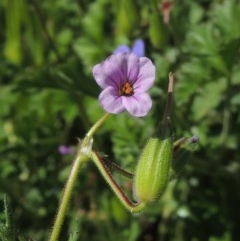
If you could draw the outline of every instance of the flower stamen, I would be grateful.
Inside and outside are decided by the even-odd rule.
[[[132,96],[134,93],[133,86],[128,82],[125,83],[121,86],[119,90],[119,94],[122,96]]]

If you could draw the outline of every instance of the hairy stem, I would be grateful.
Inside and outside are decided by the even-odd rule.
[[[52,231],[50,235],[49,241],[57,241],[60,233],[61,229],[67,210],[70,200],[72,196],[73,189],[76,183],[77,178],[79,171],[82,166],[91,156],[93,139],[92,140],[93,135],[96,131],[103,123],[109,115],[107,112],[106,114],[95,123],[86,135],[80,145],[72,166],[71,170],[66,183],[60,202],[57,214],[54,223]]]
[[[107,116],[108,118],[110,114],[109,113],[105,113],[92,127],[88,132],[86,135],[86,139],[87,138],[91,139],[93,135],[96,131],[103,123],[107,118]]]
[[[140,212],[145,208],[147,204],[143,202],[137,203],[134,202],[129,199],[122,190],[113,178],[106,166],[97,152],[92,151],[91,156],[92,159],[96,165],[99,170],[106,181],[110,186],[115,194],[119,200],[124,206],[125,208],[131,212],[135,213]]]
[[[64,190],[60,203],[57,214],[55,220],[51,235],[50,236],[49,241],[57,241],[60,233],[61,229],[70,199],[71,199],[73,189],[75,185],[78,173],[80,169],[83,164],[88,158],[84,153],[80,154],[78,153],[74,161],[66,184]]]
[[[128,178],[133,178],[134,174],[130,172],[125,170],[115,163],[109,160],[108,160],[99,153],[98,154],[99,158],[101,158],[101,161],[108,167],[115,170],[117,172],[123,176],[127,177]]]

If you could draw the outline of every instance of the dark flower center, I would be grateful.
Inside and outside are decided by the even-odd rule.
[[[133,87],[129,82],[128,82],[124,83],[124,84],[120,86],[119,93],[120,95],[125,96],[129,96],[133,95],[134,92]]]

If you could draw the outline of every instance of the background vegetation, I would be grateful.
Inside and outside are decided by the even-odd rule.
[[[171,183],[162,199],[140,215],[133,215],[124,210],[92,164],[86,165],[80,174],[79,178],[61,236],[61,240],[116,240],[147,240],[196,241],[200,240],[221,241],[240,240],[240,136],[239,132],[240,128],[240,45],[240,4],[238,0],[174,0],[172,4],[169,24],[164,24],[160,1],[128,0],[54,0],[5,0],[0,2],[0,185],[0,206],[3,211],[3,193],[8,195],[16,228],[22,236],[31,237],[32,240],[46,240],[51,227],[61,193],[74,155],[61,155],[58,151],[59,145],[76,146],[79,138],[83,137],[88,129],[103,113],[97,99],[100,92],[91,73],[92,67],[106,58],[120,44],[132,45],[137,38],[144,39],[146,55],[153,60],[157,69],[156,85],[150,91],[155,104],[147,117],[136,119],[126,113],[111,117],[98,133],[94,145],[112,160],[129,170],[134,170],[141,148],[147,139],[156,129],[163,115],[169,71],[175,72],[177,80],[175,88],[175,100],[172,117],[176,138],[197,134],[200,138],[200,143],[194,153],[188,157],[187,166],[179,178]],[[116,176],[124,188],[130,192],[130,181]],[[2,212],[0,219],[3,224],[5,218]]]

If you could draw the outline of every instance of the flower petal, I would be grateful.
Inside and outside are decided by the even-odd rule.
[[[129,53],[131,51],[129,47],[126,45],[121,45],[117,47],[113,52],[115,54],[124,52]]]
[[[130,114],[137,117],[141,117],[147,115],[152,106],[152,101],[150,97],[147,93],[143,93],[129,97],[122,96],[122,101],[124,106]]]
[[[139,58],[136,54],[132,53],[128,53],[119,53],[111,55],[110,57],[101,63],[94,66],[93,70],[93,74],[98,84],[103,90],[99,96],[99,100],[101,105],[106,111],[110,113],[117,114],[127,110],[131,115],[139,117],[144,116],[148,113],[152,105],[152,101],[149,95],[145,92],[153,85],[155,77],[155,67],[152,62],[148,58],[144,57]],[[127,82],[134,86],[133,87],[134,91],[132,96],[127,96],[122,93],[123,88],[130,86],[126,85],[122,86]]]
[[[117,91],[112,87],[111,86],[106,88],[100,93],[99,100],[100,104],[103,108],[105,110],[110,113],[117,114],[122,112],[126,109],[125,108],[122,102],[122,97],[118,95]]]
[[[125,75],[126,79],[125,81],[127,81],[133,84],[136,82],[139,75],[139,62],[140,58],[135,54],[133,53],[129,53],[131,54],[125,54],[125,59],[127,71],[126,76]]]
[[[139,59],[135,54],[131,53],[117,53],[119,54],[114,54],[101,63],[94,66],[93,69],[93,74],[96,81],[99,86],[103,89],[109,86],[111,86],[118,90],[120,85],[121,85],[127,81],[131,82],[129,83],[134,83],[137,79],[139,72]]]
[[[141,57],[140,60],[140,69],[137,81],[136,82],[134,85],[134,91],[137,93],[142,93],[150,89],[154,82],[155,78],[155,67],[150,59],[149,59],[145,57]]]
[[[114,61],[113,56],[115,55],[112,55],[104,61],[99,64],[95,65],[93,68],[93,75],[98,85],[103,89],[109,86],[111,86],[117,88],[118,88],[119,85],[118,82],[121,82],[122,76],[121,70],[119,68]]]
[[[145,48],[144,41],[141,39],[137,39],[134,43],[132,50],[132,52],[136,54],[138,57],[142,57],[144,56]]]
[[[122,73],[118,73],[119,79],[118,78],[118,83],[121,85],[127,82],[127,81],[133,84],[134,83],[136,82],[139,74],[139,62],[140,58],[138,56],[133,53],[117,53],[119,54],[112,55],[111,61],[113,61],[115,65],[115,67]],[[105,71],[111,71],[111,69],[107,68],[105,68]],[[116,75],[113,77],[117,77]]]

